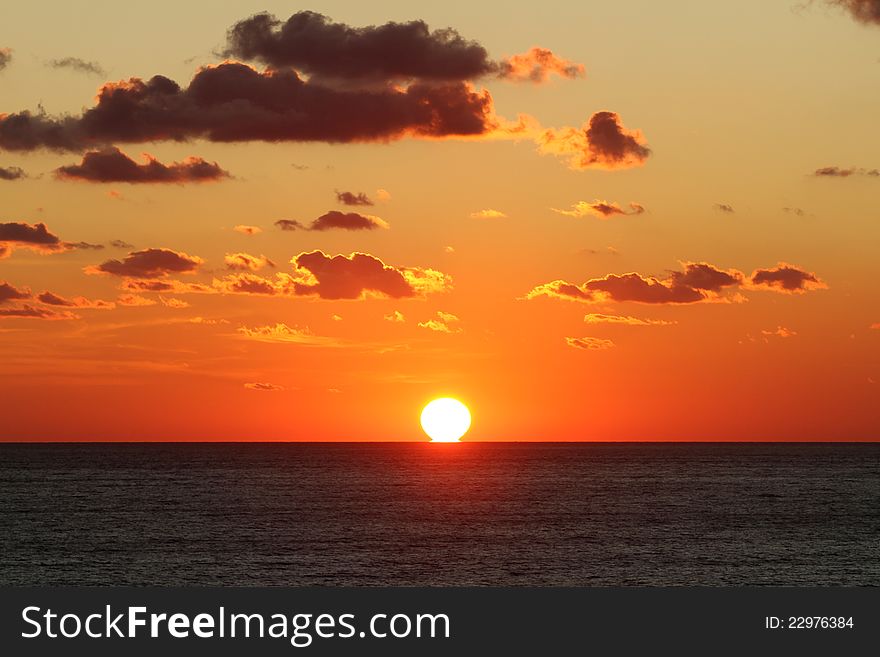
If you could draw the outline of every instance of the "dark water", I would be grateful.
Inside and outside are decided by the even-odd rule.
[[[684,585],[689,584],[880,585],[880,444],[465,444],[367,444],[0,445],[0,584],[449,585]]]

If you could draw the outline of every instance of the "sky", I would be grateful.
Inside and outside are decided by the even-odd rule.
[[[0,439],[15,441],[114,440],[426,440],[417,420],[423,406],[434,397],[453,396],[469,405],[474,420],[467,441],[876,440],[880,437],[880,210],[880,134],[880,4],[876,0],[478,3],[348,2],[156,2],[146,3],[6,3],[0,12]]]

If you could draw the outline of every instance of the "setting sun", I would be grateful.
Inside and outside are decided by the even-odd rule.
[[[421,425],[426,434],[430,437],[432,442],[458,442],[463,435],[467,432],[471,424],[471,416],[467,406],[454,398],[438,398],[426,405],[421,414]]]

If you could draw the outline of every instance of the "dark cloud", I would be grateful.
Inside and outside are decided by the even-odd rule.
[[[733,270],[724,271],[706,263],[684,263],[684,271],[674,271],[669,275],[673,287],[684,287],[715,292],[720,292],[724,287],[738,286],[744,281],[743,273]]]
[[[0,283],[0,304],[3,304],[9,301],[26,299],[31,297],[31,294],[29,290],[20,290],[8,283],[4,281]]]
[[[344,213],[337,211],[329,211],[313,221],[308,230],[321,231],[336,229],[353,230],[371,230],[388,227],[387,223],[377,217],[369,215],[362,215],[354,212]]]
[[[616,165],[629,162],[640,163],[647,159],[651,152],[649,148],[641,143],[639,135],[629,132],[623,128],[618,115],[612,112],[605,111],[596,113],[591,117],[586,133],[588,147],[585,156],[589,163],[603,163],[611,165]]]
[[[87,250],[102,250],[106,247],[102,244],[95,244],[82,241],[78,242],[70,242],[64,243],[69,247],[74,249]]]
[[[275,225],[278,226],[281,230],[288,231],[303,230],[307,230],[306,226],[299,222],[299,221],[287,219],[282,219],[275,222]]]
[[[570,166],[575,169],[597,168],[612,169],[633,167],[643,165],[652,152],[645,144],[641,132],[628,130],[624,127],[618,114],[608,111],[601,111],[593,114],[587,123],[579,130],[571,128],[536,130],[534,137],[540,152],[568,156]]]
[[[81,73],[105,77],[107,72],[101,65],[96,62],[88,61],[75,57],[67,57],[63,58],[51,60],[46,65],[56,69],[69,69]]]
[[[438,80],[466,80],[498,72],[498,65],[489,59],[487,51],[478,43],[467,40],[450,28],[431,31],[423,20],[400,23],[390,22],[382,25],[357,28],[334,22],[327,17],[311,11],[300,11],[283,22],[270,14],[262,13],[238,22],[228,31],[226,55],[248,60],[257,60],[276,67],[292,66],[309,74],[333,78],[379,80],[398,78],[416,78]]]
[[[337,89],[302,80],[293,70],[259,72],[241,63],[229,62],[200,69],[185,90],[167,77],[156,76],[146,81],[138,78],[102,86],[96,105],[78,117],[54,118],[28,111],[0,116],[0,148],[11,150],[32,150],[42,147],[58,150],[80,151],[92,143],[131,143],[202,138],[218,142],[260,141],[276,142],[289,141],[353,142],[382,141],[410,136],[427,137],[482,135],[494,128],[492,99],[487,91],[478,91],[464,81],[435,84],[415,83],[404,88],[388,86],[380,89]]]
[[[310,282],[299,282],[295,284],[295,293],[302,295],[316,295],[325,299],[352,299],[361,298],[365,293],[372,292],[393,298],[415,297],[415,290],[400,270],[386,265],[376,257],[361,253],[355,253],[349,256],[338,255],[331,257],[320,251],[315,251],[298,255],[293,261],[296,268],[308,273],[314,280]]]
[[[72,320],[79,319],[79,316],[67,311],[59,311],[49,308],[37,307],[27,304],[21,306],[12,308],[0,308],[0,318],[22,318],[48,320]]]
[[[340,192],[336,190],[336,198],[339,203],[349,206],[373,206],[374,204],[372,200],[363,192],[357,193],[357,194],[347,191]]]
[[[115,240],[111,240],[109,244],[114,248],[127,249],[133,248],[133,245],[126,242],[118,239],[113,239]]]
[[[167,292],[177,294],[186,294],[190,293],[207,294],[215,293],[217,291],[211,286],[202,283],[186,282],[176,280],[160,279],[126,278],[121,285],[120,289],[131,292]]]
[[[719,212],[731,214],[735,212],[733,206],[729,204],[719,203],[715,203],[714,208]]]
[[[785,263],[779,263],[776,267],[768,269],[756,269],[749,280],[754,287],[765,288],[784,293],[802,293],[806,291],[827,288],[826,284],[818,278],[816,274],[806,271],[796,266]]]
[[[12,167],[0,167],[0,180],[12,181],[22,179],[27,177],[23,169],[14,166]]]
[[[348,256],[340,255],[330,256],[320,251],[299,254],[291,261],[295,268],[297,277],[292,284],[295,295],[315,295],[323,299],[355,299],[373,296],[392,298],[403,298],[419,296],[426,293],[442,291],[449,287],[449,277],[437,271],[413,268],[400,268],[387,265],[374,256],[362,253],[353,253]]]
[[[0,71],[6,68],[12,60],[12,50],[8,48],[0,48]]]
[[[835,166],[830,166],[817,169],[812,175],[819,177],[839,177],[862,176],[867,176],[876,177],[880,176],[880,170],[876,169],[869,169],[853,167],[847,168],[843,168]]]
[[[11,151],[30,151],[42,148],[59,151],[81,151],[86,146],[78,120],[72,117],[53,118],[42,112],[35,114],[27,111],[10,114],[0,113],[0,149]]]
[[[584,66],[561,58],[548,49],[535,47],[526,52],[501,61],[492,60],[483,46],[462,36],[452,28],[431,30],[424,21],[391,22],[376,26],[352,27],[311,11],[299,11],[284,21],[264,12],[238,22],[228,31],[225,55],[247,60],[257,60],[274,67],[291,67],[319,78],[374,82],[413,79],[434,81],[469,80],[491,75],[514,81],[544,82],[553,74],[565,78],[576,78],[584,75]]]
[[[850,13],[855,20],[863,23],[880,25],[880,0],[825,0],[828,4],[841,7]]]
[[[336,229],[351,230],[371,230],[383,228],[388,228],[388,224],[379,217],[352,212],[346,213],[331,210],[312,221],[308,226],[296,220],[284,219],[276,221],[275,225],[286,231],[304,230],[313,231],[323,231]]]
[[[21,222],[6,222],[0,224],[0,259],[7,257],[17,248],[28,249],[42,254],[57,253],[70,250],[76,246],[69,243],[63,242],[55,235],[50,232],[44,223],[29,224]]]
[[[20,222],[7,222],[5,223],[0,223],[0,242],[10,242],[15,243],[40,245],[48,247],[61,244],[60,239],[55,235],[50,233],[45,223],[37,223],[33,225]]]
[[[795,216],[802,217],[806,215],[806,211],[801,208],[795,207],[785,207],[781,209],[788,214],[794,214]]]
[[[199,157],[190,157],[181,162],[173,162],[167,165],[160,162],[150,154],[145,154],[146,162],[140,165],[114,146],[100,151],[91,151],[84,154],[81,164],[61,167],[55,171],[58,178],[69,180],[80,180],[101,183],[117,182],[126,183],[169,183],[210,182],[229,177],[229,173],[225,171],[215,162],[211,163]]]
[[[723,270],[706,263],[683,263],[683,271],[672,271],[668,278],[663,280],[635,273],[629,273],[621,275],[609,274],[602,278],[592,279],[581,285],[574,284],[559,280],[537,286],[528,293],[526,298],[530,299],[542,296],[588,302],[614,301],[621,302],[629,301],[653,304],[684,304],[723,299],[721,293],[727,288],[734,288],[742,284],[744,276],[736,270]]]
[[[701,290],[684,285],[678,285],[633,273],[621,275],[608,275],[604,278],[591,280],[586,285],[586,289],[591,292],[600,292],[612,300],[617,301],[634,301],[644,303],[691,303],[705,300],[706,296]]]
[[[566,156],[572,168],[623,168],[642,165],[651,153],[640,131],[625,129],[617,113],[596,112],[582,128],[544,128],[533,118],[522,114],[513,123],[497,116],[490,92],[476,88],[473,81],[482,76],[541,82],[552,76],[579,77],[584,68],[539,47],[503,61],[490,60],[484,48],[449,29],[432,31],[421,21],[355,28],[334,22],[314,12],[299,12],[284,23],[264,13],[239,22],[229,32],[229,54],[270,63],[270,70],[260,71],[234,60],[200,68],[185,88],[163,75],[107,83],[100,88],[95,105],[74,116],[50,116],[41,110],[0,114],[0,149],[12,151],[50,150],[80,152],[122,144],[203,139],[216,142],[384,142],[406,138],[452,138],[533,139],[541,152]]]
[[[129,253],[123,260],[112,259],[100,264],[87,268],[87,273],[102,273],[125,277],[145,279],[164,276],[170,273],[190,273],[195,272],[203,261],[198,257],[164,248],[151,248]]]
[[[84,297],[80,296],[69,299],[60,296],[49,291],[45,291],[38,296],[37,300],[44,304],[54,306],[76,308],[111,309],[115,307],[114,303],[101,300],[90,300]]]

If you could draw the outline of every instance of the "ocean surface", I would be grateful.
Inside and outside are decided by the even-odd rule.
[[[880,585],[880,444],[536,444],[532,443],[392,444],[0,444],[0,585],[602,585]]]

